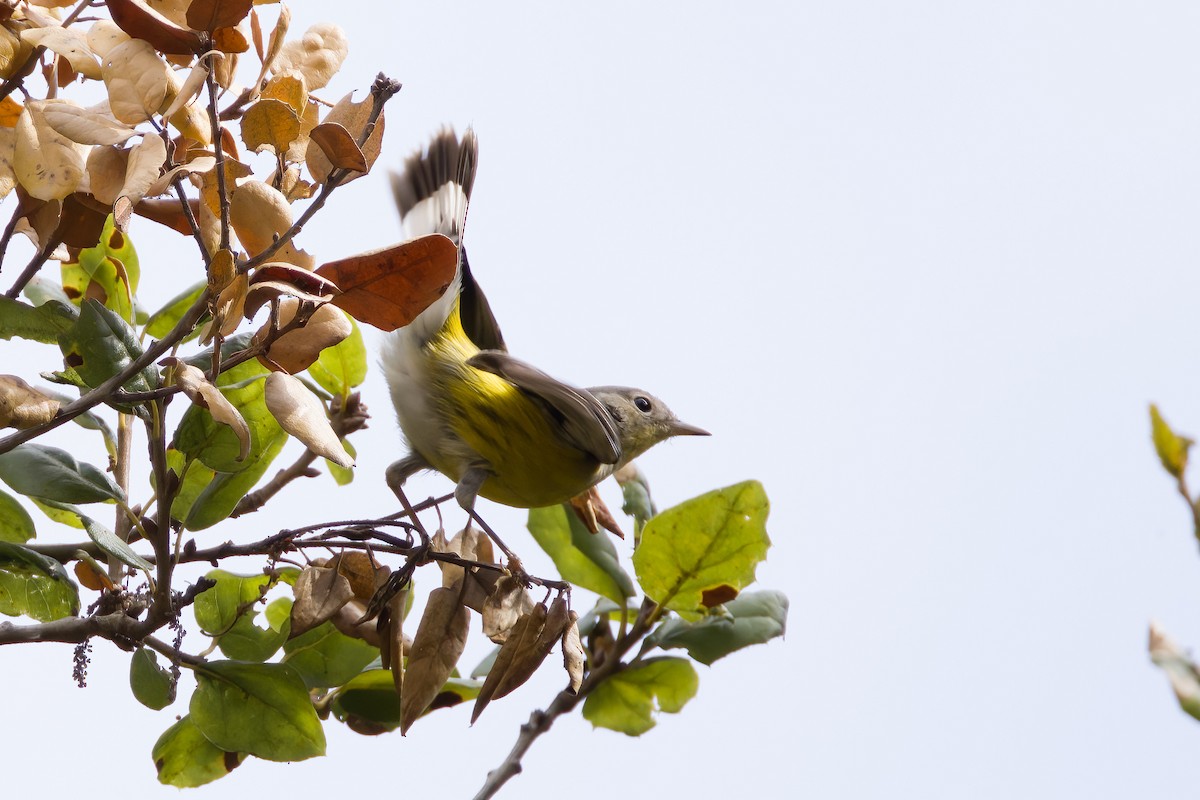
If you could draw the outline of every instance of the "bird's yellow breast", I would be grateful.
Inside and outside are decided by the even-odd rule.
[[[564,502],[592,485],[607,472],[597,459],[566,439],[559,425],[543,404],[499,376],[470,367],[465,361],[480,351],[464,333],[456,304],[442,329],[426,345],[428,372],[437,416],[448,429],[443,432],[465,446],[422,455],[433,467],[458,482],[473,460],[484,462],[493,475],[482,484],[479,494],[498,503],[525,508],[540,507]]]

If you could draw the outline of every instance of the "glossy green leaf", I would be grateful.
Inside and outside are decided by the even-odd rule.
[[[620,604],[635,593],[633,582],[621,566],[615,547],[605,533],[592,534],[565,504],[556,506],[529,510],[528,527],[537,542],[551,558],[563,579],[575,585],[591,590]]]
[[[37,307],[8,297],[0,296],[0,338],[7,339],[17,337],[48,344],[57,344],[59,336],[74,326],[78,313],[74,307],[53,300]]]
[[[35,537],[36,530],[31,516],[17,500],[7,493],[0,491],[0,542],[23,543]]]
[[[310,376],[323,388],[331,394],[345,397],[365,380],[367,369],[366,350],[361,332],[354,320],[347,315],[352,327],[352,331],[349,337],[337,344],[321,351],[317,360],[308,369]]]
[[[78,614],[79,608],[78,589],[61,564],[55,560],[15,543],[0,542],[0,613],[11,616],[26,615],[40,622],[47,622]]]
[[[225,776],[240,764],[244,758],[243,754],[222,751],[211,743],[194,724],[190,715],[185,715],[162,734],[153,747],[152,754],[160,783],[181,788],[197,787],[211,782]]]
[[[172,518],[178,521],[186,520],[196,500],[214,478],[215,472],[195,459],[190,460],[178,450],[170,446],[167,451],[167,465],[183,478],[172,504]]]
[[[196,303],[207,287],[207,281],[200,281],[174,297],[148,318],[143,329],[145,334],[156,339],[161,339],[170,332],[189,309]]]
[[[692,664],[684,658],[664,657],[640,662],[609,677],[594,688],[585,701],[582,715],[595,726],[606,728],[637,737],[655,726],[655,712],[678,713],[696,693],[698,686],[698,677]]]
[[[730,600],[753,581],[757,564],[764,559],[770,543],[765,527],[769,506],[763,486],[756,481],[747,481],[727,488],[713,491],[684,502],[655,516],[645,527],[640,545],[634,552],[633,562],[640,583],[647,596],[690,619],[698,619],[708,609]]]
[[[112,311],[93,299],[82,302],[79,319],[73,327],[59,336],[58,342],[67,366],[73,369],[89,387],[97,387],[141,356],[143,351],[131,327]],[[132,376],[121,388],[131,392],[144,392],[157,387],[157,374],[152,366],[147,366]]]
[[[169,671],[159,666],[154,652],[144,647],[140,647],[135,650],[131,659],[130,674],[131,690],[138,701],[149,708],[159,710],[171,704],[175,699],[175,684]]]
[[[379,656],[379,649],[362,641],[345,635],[336,629],[331,622],[326,622],[285,643],[283,662],[295,668],[309,688],[329,688],[341,686],[351,680]]]
[[[252,449],[247,459],[248,468],[236,473],[217,473],[196,498],[186,517],[185,528],[191,531],[203,530],[227,518],[242,498],[255,487],[286,443],[288,436],[280,428],[261,450]]]
[[[19,494],[41,499],[65,503],[91,503],[124,498],[124,494],[108,475],[90,464],[79,462],[65,450],[35,443],[24,443],[5,453],[0,453],[0,479]]]
[[[134,321],[134,302],[140,277],[140,269],[136,252],[127,234],[115,227],[111,213],[105,224],[100,240],[96,246],[81,250],[74,261],[63,262],[61,266],[63,290],[75,302],[87,298],[96,299],[128,323]]]
[[[723,606],[724,614],[714,613],[694,623],[677,618],[668,619],[650,636],[650,641],[664,649],[685,648],[693,659],[707,665],[735,651],[752,645],[764,643],[785,633],[788,608],[787,596],[778,591],[746,592]]]
[[[154,575],[154,566],[135,551],[112,531],[100,523],[84,514],[80,513],[79,517],[90,539],[106,553],[127,565],[143,571],[149,575]]]
[[[1178,435],[1169,426],[1161,415],[1156,405],[1152,404],[1149,409],[1152,429],[1152,438],[1156,452],[1164,468],[1168,473],[1177,478],[1182,475],[1187,464],[1190,448],[1194,441],[1190,438]]]
[[[384,669],[372,669],[361,673],[348,682],[336,694],[330,707],[335,717],[360,733],[378,734],[398,728],[400,724],[400,699],[396,691],[392,673]]]
[[[197,688],[191,699],[190,711],[194,723],[209,741],[222,750],[248,753],[271,761],[296,761],[325,754],[325,737],[306,687],[298,673],[289,665],[272,663],[263,664],[234,661],[214,661],[196,670]]]

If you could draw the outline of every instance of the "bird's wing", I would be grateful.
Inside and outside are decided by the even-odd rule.
[[[618,429],[611,415],[602,403],[590,393],[561,382],[538,369],[503,352],[488,349],[472,356],[466,363],[470,366],[502,377],[526,393],[542,401],[561,424],[565,435],[576,445],[605,464],[616,464],[621,458],[621,447]]]
[[[460,248],[461,281],[460,297],[460,316],[465,332],[480,350],[507,351],[500,329],[487,300],[471,272],[468,261],[465,246]]]

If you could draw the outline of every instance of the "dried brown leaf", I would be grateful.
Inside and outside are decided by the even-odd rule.
[[[108,19],[99,19],[92,24],[86,35],[88,45],[91,52],[102,59],[117,45],[131,40],[130,36],[122,30],[115,23]]]
[[[512,575],[506,575],[496,581],[492,591],[483,604],[481,611],[483,633],[495,643],[502,644],[508,639],[518,620],[532,612],[535,604],[524,584]]]
[[[174,98],[168,107],[162,114],[168,118],[172,117],[195,99],[204,87],[208,72],[207,66],[204,61],[197,60],[189,72],[188,76],[174,94]]]
[[[197,33],[182,27],[138,0],[106,0],[113,21],[130,36],[146,42],[163,53],[184,55],[202,52],[201,40]]]
[[[49,421],[57,415],[60,405],[59,401],[40,392],[16,375],[0,375],[0,427],[29,428]]]
[[[291,611],[291,623],[290,636],[295,637],[335,617],[354,596],[350,581],[333,567],[309,565],[302,570],[294,588],[295,599]]]
[[[230,202],[230,222],[239,240],[250,256],[256,255],[272,245],[277,237],[287,231],[292,226],[292,212],[286,198],[276,189],[260,181],[246,181],[234,190]],[[270,101],[285,109],[286,105],[276,101]]]
[[[16,132],[14,128],[6,127],[0,127],[0,199],[6,197],[16,185],[16,176],[14,167],[16,140]]]
[[[82,108],[70,100],[55,99],[44,101],[39,107],[45,121],[52,129],[74,142],[85,145],[120,145],[139,132],[118,121],[109,115],[98,110]]]
[[[312,129],[309,134],[310,140],[317,145],[333,167],[360,172],[365,172],[367,168],[366,158],[348,131],[341,125],[335,122],[325,122]]]
[[[78,29],[58,26],[22,30],[20,35],[22,40],[35,47],[41,46],[65,58],[74,70],[90,79],[97,80],[101,79],[100,63],[93,54],[86,35]]]
[[[112,206],[124,185],[130,151],[115,147],[92,147],[88,154],[86,167],[90,192],[98,200],[108,206]]]
[[[602,527],[624,540],[625,536],[617,521],[603,500],[597,487],[593,486],[586,491],[570,499],[569,503],[574,512],[592,534],[597,534]]]
[[[131,209],[146,195],[149,189],[157,180],[166,158],[166,148],[162,139],[155,135],[146,134],[130,152],[124,182],[119,197],[127,200]]]
[[[414,637],[401,696],[401,733],[406,733],[413,723],[429,706],[450,676],[465,647],[469,629],[469,612],[461,602],[457,590],[440,587],[432,591]]]
[[[318,308],[303,327],[287,332],[273,342],[264,357],[259,360],[266,366],[273,369],[277,366],[292,374],[304,371],[317,359],[321,350],[334,345],[348,337],[352,331],[351,325],[342,312],[328,303]],[[279,322],[281,326],[287,325],[295,315],[299,305],[295,298],[284,298],[280,304]],[[269,321],[255,334],[254,343],[262,342],[269,329]]]
[[[248,52],[250,44],[243,32],[238,27],[221,27],[214,32],[212,40],[212,47],[222,52],[233,55]]]
[[[370,119],[373,103],[369,100],[354,102],[351,94],[346,94],[329,112],[321,122],[325,125],[335,123],[342,126],[356,143],[362,136]],[[349,174],[345,182],[355,179],[367,173],[378,157],[385,125],[384,116],[381,112],[370,135],[360,148],[365,162],[365,169]],[[335,165],[319,146],[313,146],[310,138],[310,145],[306,153],[305,161],[310,173],[318,183],[324,183]]]
[[[172,71],[148,43],[139,39],[133,39],[112,48],[103,60],[102,72],[112,113],[118,120],[132,125],[148,120],[162,108],[167,100]]]
[[[255,152],[259,152],[269,147],[276,154],[283,154],[301,133],[301,119],[296,112],[287,102],[271,98],[261,98],[246,111],[241,124],[242,138],[247,147]]]
[[[85,149],[51,128],[40,111],[46,101],[29,101],[15,128],[14,169],[17,182],[33,197],[44,200],[60,200],[75,191],[83,176]]]
[[[236,407],[232,405],[216,386],[209,382],[203,371],[171,356],[161,362],[174,370],[174,381],[188,398],[196,405],[209,411],[214,421],[229,426],[238,439],[240,448],[236,461],[243,461],[249,452],[251,444],[251,433],[248,425]]]
[[[308,94],[303,75],[298,72],[286,72],[274,76],[264,85],[260,97],[264,99],[272,99],[284,102],[293,110],[298,117],[304,114],[308,101]]]
[[[376,564],[369,554],[359,551],[346,551],[330,560],[330,565],[348,580],[356,598],[365,602],[369,601],[379,587],[385,582],[390,573],[390,568]]]
[[[272,372],[267,375],[264,396],[267,408],[286,432],[299,440],[313,452],[345,468],[354,467],[354,459],[344,448],[331,426],[324,407],[318,398],[298,379],[291,375],[281,372]]]
[[[191,0],[187,8],[185,20],[192,30],[212,32],[223,27],[235,26],[248,15],[253,4],[253,0]]]
[[[586,655],[582,645],[577,623],[578,614],[571,610],[570,615],[570,622],[562,636],[561,646],[564,662],[564,667],[569,677],[569,691],[573,694],[577,694],[582,683],[586,662]]]
[[[191,160],[184,164],[177,165],[154,181],[146,190],[145,196],[156,196],[168,190],[176,176],[207,172],[215,167],[215,157],[209,156],[202,156]]]
[[[325,87],[340,68],[348,51],[348,42],[344,32],[339,26],[331,23],[318,23],[307,30],[301,39],[288,42],[283,45],[275,62],[275,72],[283,72],[294,69],[304,74],[308,88],[313,91]]]
[[[501,647],[476,700],[471,719],[472,724],[492,700],[501,698],[523,684],[533,673],[547,654],[539,650],[538,639],[545,626],[547,607],[543,604],[537,604],[531,612],[522,616],[514,626],[509,637]]]
[[[313,272],[293,265],[280,262],[268,262],[255,270],[250,283],[249,292],[243,314],[249,319],[253,318],[262,305],[272,300],[287,296],[314,303],[325,303],[338,294],[339,290],[331,281]]]
[[[23,106],[16,100],[10,96],[0,99],[0,127],[7,128],[14,128],[20,115],[23,110]]]

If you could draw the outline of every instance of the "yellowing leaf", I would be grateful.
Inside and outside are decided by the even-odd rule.
[[[32,427],[47,422],[57,414],[60,405],[59,401],[35,389],[18,376],[12,375],[0,375],[0,427],[10,426],[20,429]]]
[[[108,115],[92,109],[85,109],[68,100],[46,100],[39,107],[41,112],[48,125],[57,132],[74,142],[87,145],[119,145],[136,134],[135,130]]]
[[[242,120],[242,138],[247,147],[255,152],[259,152],[268,147],[276,154],[285,153],[290,144],[299,136],[301,128],[301,119],[289,104],[283,101],[270,98],[262,98],[248,109]]]
[[[1151,404],[1150,409],[1153,442],[1157,453],[1164,468],[1168,473],[1177,478],[1181,476],[1186,468],[1190,447],[1194,443],[1192,439],[1177,435],[1169,426],[1161,415],[1156,405]]]

